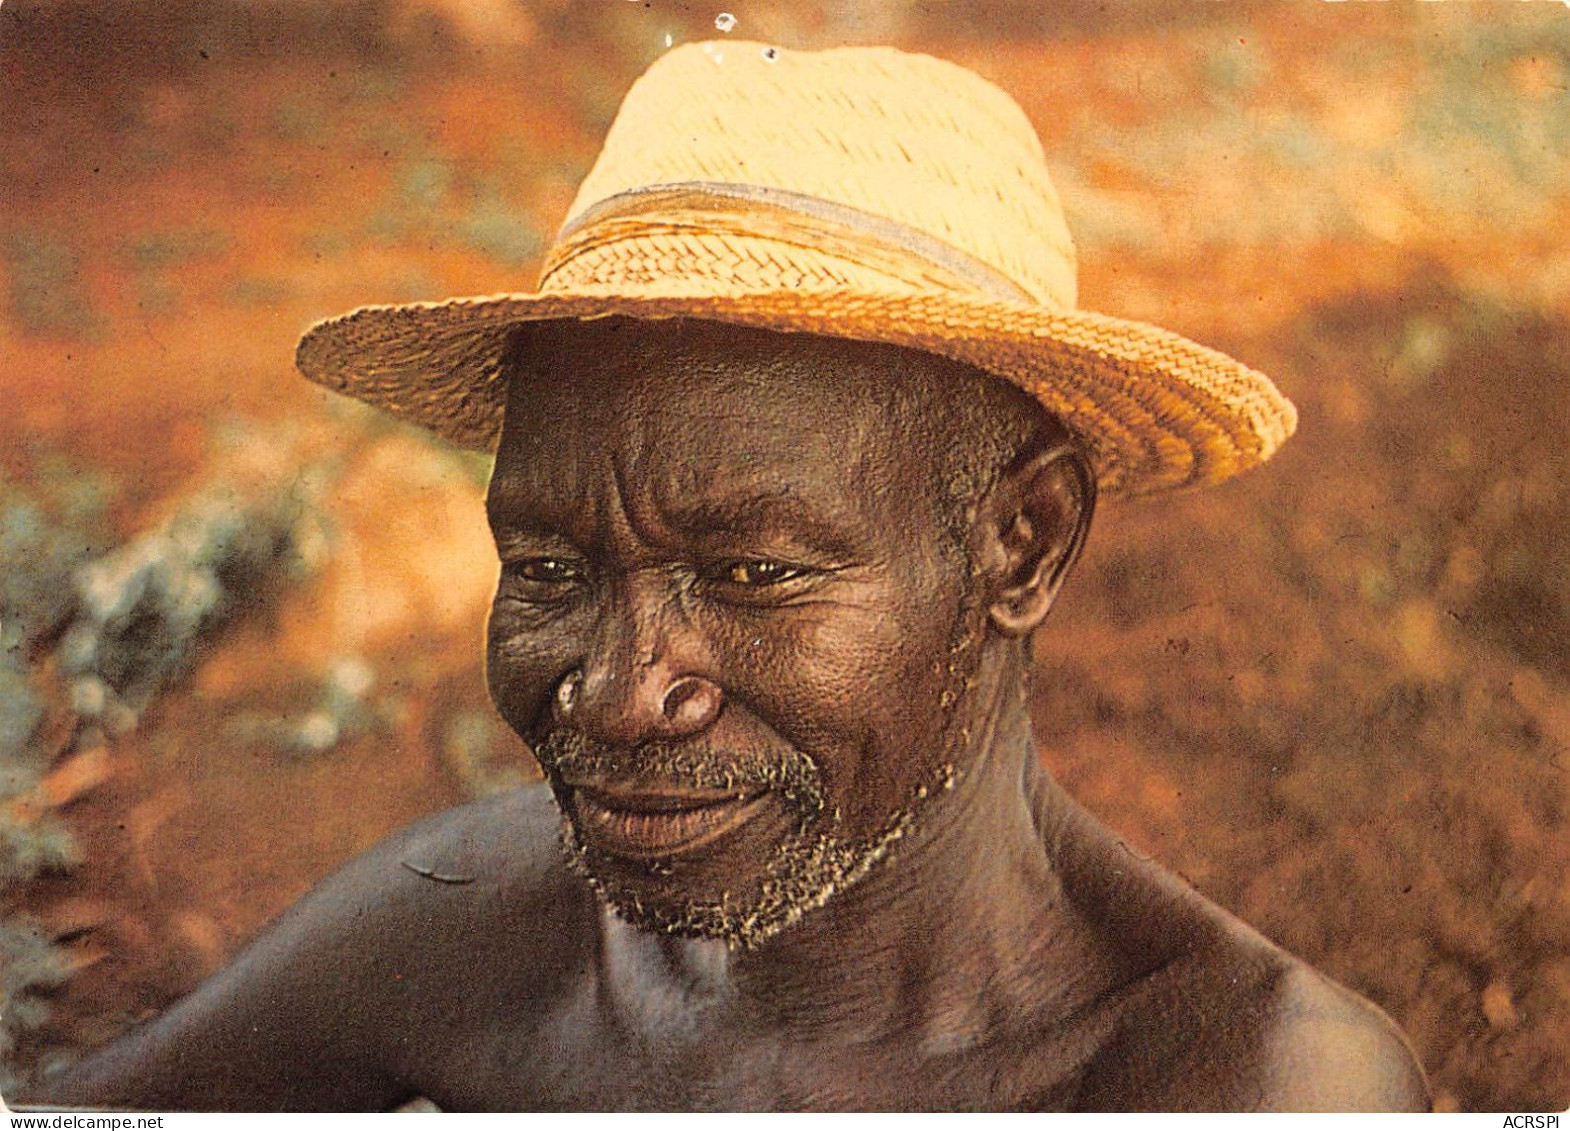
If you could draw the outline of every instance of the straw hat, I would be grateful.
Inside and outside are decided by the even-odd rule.
[[[1267,378],[1226,356],[1156,327],[1076,309],[1075,251],[1037,139],[1021,109],[1003,92],[962,67],[881,47],[798,52],[728,39],[670,50],[633,85],[547,259],[536,291],[358,310],[312,327],[299,345],[297,364],[306,377],[432,429],[462,447],[491,448],[498,437],[505,398],[501,364],[508,337],[528,322],[623,315],[646,319],[688,316],[756,327],[891,343],[953,358],[1010,380],[1032,394],[1080,437],[1105,493],[1144,493],[1220,481],[1268,459],[1295,429],[1296,411]]]

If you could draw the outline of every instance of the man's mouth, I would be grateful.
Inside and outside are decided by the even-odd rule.
[[[666,859],[694,852],[738,829],[756,814],[767,797],[762,790],[740,793],[718,790],[623,788],[600,785],[572,785],[570,794],[576,830],[582,842],[608,854],[642,861]]]

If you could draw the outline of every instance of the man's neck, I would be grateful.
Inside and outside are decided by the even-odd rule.
[[[1026,703],[1024,653],[1021,645],[1001,642],[983,657],[963,721],[966,740],[951,787],[937,790],[914,813],[909,830],[865,877],[754,950],[731,950],[723,942],[628,936],[632,929],[608,923],[618,946],[660,948],[662,965],[713,1006],[752,1017],[762,1028],[823,1041],[911,1041],[934,1054],[984,1042],[1004,1025],[1028,1025],[1070,1012],[1105,984],[1084,924],[1061,894],[1060,880],[1046,847],[1063,795],[1038,763]]]

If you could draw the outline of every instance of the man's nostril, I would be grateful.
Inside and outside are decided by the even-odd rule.
[[[667,690],[662,706],[663,712],[666,718],[673,721],[682,710],[683,706],[688,703],[697,692],[696,681],[689,678],[680,680]]]
[[[698,677],[688,676],[675,681],[667,690],[662,702],[662,713],[668,722],[679,727],[694,727],[704,725],[719,709],[719,691],[714,685]]]

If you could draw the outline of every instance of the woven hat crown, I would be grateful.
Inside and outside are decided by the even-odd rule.
[[[672,251],[703,233],[734,241],[714,254],[671,255],[661,266],[663,278],[708,267],[729,271],[728,283],[748,249],[733,242],[761,235],[772,245],[754,252],[770,268],[758,278],[769,286],[823,282],[846,284],[863,269],[881,271],[885,284],[931,285],[938,266],[957,268],[941,281],[950,286],[979,286],[999,296],[1070,309],[1077,298],[1074,247],[1035,133],[1020,108],[1003,92],[967,69],[930,57],[880,47],[796,53],[742,40],[685,45],[664,55],[631,87],[593,169],[581,186],[540,284],[545,290],[616,282],[644,255],[612,254],[616,219],[626,239],[654,239],[663,215]],[[658,186],[688,186],[688,193],[656,193]],[[696,209],[706,213],[685,224],[678,217]]]
[[[1020,108],[997,87],[959,66],[882,47],[796,52],[728,39],[671,50],[633,85],[546,261],[536,291],[361,309],[313,326],[301,341],[296,363],[307,377],[426,426],[460,445],[488,449],[499,436],[506,398],[508,344],[536,322],[693,317],[773,330],[894,344],[954,359],[1014,382],[1074,432],[1105,494],[1146,493],[1218,482],[1267,460],[1295,430],[1296,411],[1267,377],[1226,356],[1163,329],[1076,308],[1074,248],[1034,131]]]

